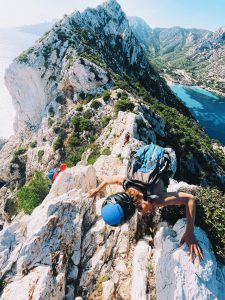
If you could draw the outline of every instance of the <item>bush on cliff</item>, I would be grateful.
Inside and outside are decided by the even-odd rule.
[[[89,131],[91,127],[91,122],[89,118],[85,118],[84,116],[74,116],[71,121],[75,132],[81,132],[86,130]]]
[[[102,104],[101,102],[97,100],[93,100],[93,101],[90,106],[92,106],[90,107],[96,110],[103,105]]]
[[[128,98],[124,99],[126,98],[122,98],[120,99],[116,102],[114,106],[114,109],[116,113],[117,115],[119,111],[132,111],[134,109],[134,105]]]
[[[24,154],[27,150],[27,148],[25,147],[21,147],[17,148],[14,152],[14,155],[17,156]]]
[[[105,91],[104,91],[102,95],[103,97],[104,102],[108,102],[110,98],[111,95],[109,91],[107,90]]]
[[[18,60],[20,63],[24,63],[28,62],[28,58],[27,54],[23,53],[21,53],[18,58]]]
[[[33,178],[28,184],[24,186],[17,192],[17,196],[19,200],[19,209],[24,211],[27,214],[31,214],[34,208],[40,204],[47,195],[49,191],[49,182],[47,178],[44,174],[43,172],[37,172]]]

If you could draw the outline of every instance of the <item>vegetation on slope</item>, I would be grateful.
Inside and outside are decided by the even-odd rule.
[[[30,214],[34,211],[32,210],[39,205],[47,195],[49,191],[49,181],[46,176],[43,172],[37,172],[33,178],[31,179],[29,183],[24,186],[17,192],[17,196],[19,200],[19,201],[18,205],[20,210],[23,210],[26,214]]]

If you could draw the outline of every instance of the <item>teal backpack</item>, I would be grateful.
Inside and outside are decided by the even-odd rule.
[[[160,178],[164,181],[164,185],[168,186],[170,175],[171,177],[170,166],[171,161],[169,153],[163,148],[159,146],[154,144],[143,146],[136,151],[132,153],[131,157],[128,163],[126,179],[124,185],[125,190],[130,186],[138,187],[144,190],[151,190]]]

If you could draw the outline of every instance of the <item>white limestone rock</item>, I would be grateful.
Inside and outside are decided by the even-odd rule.
[[[99,183],[115,175],[120,175],[125,177],[125,168],[121,161],[118,157],[110,156],[105,156],[101,155],[97,160],[94,165],[94,166],[98,180]],[[120,192],[123,190],[121,186],[117,185],[108,185],[101,193],[102,196],[104,196],[118,192]]]
[[[132,276],[131,297],[132,300],[146,300],[148,299],[147,294],[147,276],[148,278],[147,269],[147,265],[150,258],[151,252],[151,248],[146,241],[142,240],[140,240],[137,244],[134,251],[133,259]]]
[[[96,174],[95,169],[91,166],[80,166],[78,167],[74,167],[66,169],[65,171],[59,174],[53,184],[51,189],[51,193],[52,197],[54,197],[62,195],[68,191],[69,191],[75,188],[80,190],[84,193],[88,193],[92,188],[96,186],[97,182],[96,181]]]
[[[173,228],[163,227],[160,228],[155,237],[155,245],[154,258],[155,262],[156,284],[157,300],[174,299],[216,299],[220,300],[224,299],[224,294],[225,278],[222,274],[222,271],[216,260],[210,243],[205,233],[199,228],[195,226],[195,235],[203,251],[204,259],[201,264],[197,264],[196,259],[194,263],[189,260],[188,253],[188,248],[186,244],[181,247],[178,246],[180,240],[185,230],[185,221],[183,219],[177,221]]]
[[[25,276],[17,276],[16,280],[11,283],[5,288],[3,293],[1,297],[2,300],[17,299],[23,300],[32,299],[36,300],[40,299],[59,300],[64,298],[65,285],[64,276],[66,274],[62,274],[56,278],[53,277],[51,268],[48,266],[36,266],[30,273]]]
[[[40,71],[34,69],[24,64],[13,62],[6,71],[5,78],[6,85],[12,97],[14,106],[16,111],[16,121],[14,125],[14,130],[17,132],[27,126],[36,127],[41,121],[44,115],[46,106],[49,102],[48,96],[46,95],[45,86],[45,82],[41,79],[41,75]]]
[[[109,82],[109,79],[106,71],[95,64],[90,62],[89,60],[85,59],[80,60],[79,58],[74,57],[72,65],[68,69],[68,62],[66,59],[63,66],[62,73],[63,80],[60,84],[62,87],[66,84],[72,86],[76,94],[83,93],[92,93],[94,94],[103,91],[101,87]],[[98,80],[96,80],[96,74],[98,74]]]
[[[65,292],[65,282],[69,259],[74,250],[79,250],[81,246],[81,241],[82,233],[81,228],[84,223],[83,216],[89,214],[93,222],[95,217],[94,210],[92,203],[86,194],[82,193],[78,172],[73,176],[77,179],[73,183],[75,189],[71,190],[69,185],[63,183],[63,177],[58,179],[58,188],[55,186],[40,206],[35,209],[31,216],[26,218],[7,227],[0,232],[0,250],[1,254],[0,267],[0,276],[5,278],[5,282],[8,283],[2,294],[2,299],[12,299],[15,295],[15,290],[22,294],[23,289],[25,294],[21,299],[29,299],[30,295],[34,295],[32,299],[63,299]],[[81,170],[80,177],[83,183],[83,193],[95,186],[95,174],[89,166]],[[75,268],[72,275],[77,276]],[[77,257],[74,262],[78,263],[79,257]],[[16,262],[16,268],[13,267]]]
[[[107,280],[109,281],[103,282],[103,300],[106,300],[113,299],[113,295],[115,288],[115,287],[114,283],[110,280]]]
[[[187,183],[182,181],[178,182],[176,180],[172,179],[170,179],[169,185],[167,189],[167,192],[172,192],[187,191],[191,192],[196,190],[198,187],[199,186],[193,185],[187,184]]]

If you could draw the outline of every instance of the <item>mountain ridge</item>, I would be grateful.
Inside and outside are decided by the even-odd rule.
[[[186,191],[193,192],[196,188],[200,190],[199,200],[201,205],[200,215],[196,218],[212,240],[215,253],[222,256],[224,247],[224,230],[221,226],[224,198],[221,191],[209,189],[215,185],[222,190],[225,182],[225,158],[219,146],[215,149],[212,142],[195,120],[183,107],[150,64],[139,43],[130,28],[124,14],[119,12],[116,1],[110,1],[95,9],[88,9],[84,14],[77,12],[62,19],[32,47],[20,55],[12,64],[6,73],[6,80],[17,107],[17,131],[0,150],[0,174],[1,179],[0,198],[0,248],[2,260],[0,260],[0,291],[2,299],[15,298],[22,294],[24,298],[70,300],[79,297],[94,299],[129,299],[136,300],[151,296],[164,299],[166,295],[183,295],[183,278],[194,279],[185,281],[185,289],[195,297],[218,295],[223,291],[224,269],[216,259],[206,235],[196,226],[195,231],[205,252],[207,263],[199,266],[190,265],[185,248],[177,248],[178,240],[184,229],[185,221],[181,219],[172,229],[167,223],[159,224],[158,216],[142,216],[137,212],[132,220],[121,227],[109,228],[100,218],[100,207],[106,196],[122,190],[117,185],[107,186],[96,203],[88,197],[88,191],[107,178],[117,174],[125,176],[126,166],[133,150],[142,145],[153,143],[175,150],[177,157],[177,171],[175,179],[204,186],[208,188],[190,186],[186,183],[171,181],[168,192]],[[51,168],[58,168],[63,161],[69,167],[57,177],[50,189],[46,174]],[[149,246],[154,239],[159,267],[155,266],[153,260],[148,258],[153,248]],[[171,212],[174,223],[182,216],[182,211],[172,209],[163,213],[168,217]],[[171,266],[179,270],[176,279],[171,272]],[[129,143],[125,145],[124,140],[127,132],[131,133]],[[167,278],[173,285],[168,286]]]

